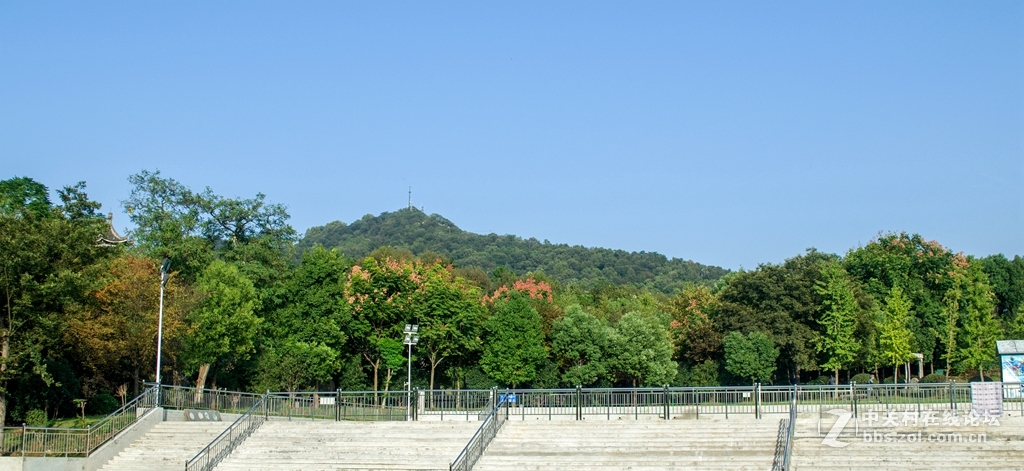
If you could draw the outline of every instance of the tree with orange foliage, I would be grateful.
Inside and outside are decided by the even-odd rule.
[[[155,364],[159,298],[160,273],[157,264],[149,259],[124,253],[101,267],[102,286],[94,293],[96,302],[94,307],[79,309],[72,314],[66,336],[69,345],[75,346],[82,362],[97,374],[122,376],[113,370],[123,365],[128,365],[136,396],[143,378],[148,378],[149,369]],[[166,285],[163,322],[164,356],[173,360],[164,365],[172,365],[177,352],[172,349],[183,326],[183,316],[191,302],[191,290],[178,283],[173,273]]]

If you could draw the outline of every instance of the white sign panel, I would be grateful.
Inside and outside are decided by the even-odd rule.
[[[971,382],[972,408],[973,414],[977,416],[1003,416],[1003,387],[1001,382]]]

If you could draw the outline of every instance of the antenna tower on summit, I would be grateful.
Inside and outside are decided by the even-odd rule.
[[[408,205],[407,209],[411,209],[412,208],[411,201],[411,187],[410,185],[408,192]]]

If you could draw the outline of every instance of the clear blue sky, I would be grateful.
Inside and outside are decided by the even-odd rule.
[[[249,197],[258,192],[289,207],[295,229],[400,209],[412,185],[414,204],[474,232],[512,234],[564,243],[648,251],[734,268],[781,261],[812,246],[838,254],[869,241],[880,231],[914,231],[965,254],[1024,253],[1024,2],[500,2],[0,2],[0,179],[27,175],[53,188],[83,180],[124,229],[128,222],[118,203],[129,194],[128,175],[152,168],[197,189],[208,186],[221,195]]]

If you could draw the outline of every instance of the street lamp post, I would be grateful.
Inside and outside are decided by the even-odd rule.
[[[418,344],[418,325],[414,324],[406,324],[404,331],[405,337],[404,342],[408,347],[408,359],[407,382],[407,420],[411,420],[411,352],[412,346]]]
[[[161,379],[161,364],[162,342],[162,322],[164,298],[164,289],[169,277],[170,259],[164,258],[160,268],[161,276],[159,306],[158,323],[158,329],[157,350],[155,379],[157,386],[157,403],[159,406],[159,402]]]

